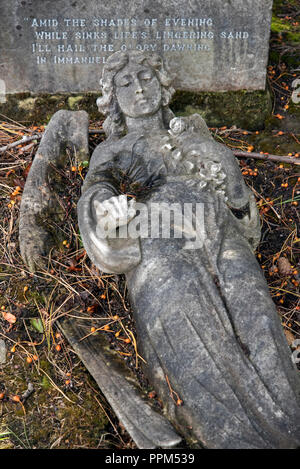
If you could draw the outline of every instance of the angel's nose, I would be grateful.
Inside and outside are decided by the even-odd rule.
[[[137,78],[135,81],[135,87],[136,85],[135,93],[138,94],[143,92],[143,88],[142,87],[139,79]]]

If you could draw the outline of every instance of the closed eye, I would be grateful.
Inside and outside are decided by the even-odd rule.
[[[121,82],[119,85],[119,86],[123,87],[127,87],[132,83],[128,81],[125,82]]]
[[[141,79],[139,80],[147,81],[151,80],[153,78],[153,74],[152,74],[148,72],[144,72],[146,73],[141,73],[139,78]]]
[[[127,74],[117,78],[116,82],[116,86],[123,87],[128,87],[132,82],[132,80],[130,74]]]

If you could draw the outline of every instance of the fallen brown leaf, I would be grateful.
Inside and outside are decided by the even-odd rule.
[[[284,329],[284,332],[289,345],[292,345],[293,341],[294,343],[295,337],[292,333],[292,332],[286,329]]]
[[[277,262],[279,274],[283,276],[286,276],[290,274],[292,270],[291,265],[288,259],[284,257],[280,257]]]
[[[14,324],[16,322],[16,318],[13,314],[5,312],[2,312],[2,314],[3,318],[11,324]]]

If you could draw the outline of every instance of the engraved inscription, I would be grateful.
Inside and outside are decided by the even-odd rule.
[[[60,19],[52,18],[33,18],[30,25],[33,32],[33,39],[40,42],[31,43],[31,51],[38,65],[43,65],[50,61],[56,65],[64,65],[75,64],[80,65],[105,63],[107,56],[119,49],[124,51],[133,49],[152,52],[194,52],[203,53],[211,51],[211,43],[218,35],[221,39],[232,40],[248,40],[250,36],[248,31],[217,31],[214,26],[214,18],[181,18],[167,17],[162,19],[152,18],[139,19],[135,18],[64,18]],[[46,54],[43,58],[40,54]]]
[[[171,0],[54,0],[23,0],[1,1],[0,29],[0,78],[6,82],[7,93],[28,91],[36,93],[98,91],[102,67],[113,52],[135,50],[160,54],[174,78],[174,88],[186,90],[220,91],[246,89],[264,89],[272,7],[272,0],[186,0],[182,3]]]

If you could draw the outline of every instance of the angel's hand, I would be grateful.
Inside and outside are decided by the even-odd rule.
[[[118,196],[115,196],[102,202],[95,200],[94,203],[95,213],[96,211],[97,226],[96,230],[97,234],[101,233],[103,236],[103,230],[107,234],[111,231],[115,230],[119,227],[126,225],[135,217],[136,213],[136,203],[135,199],[129,200],[126,195],[122,195]]]

